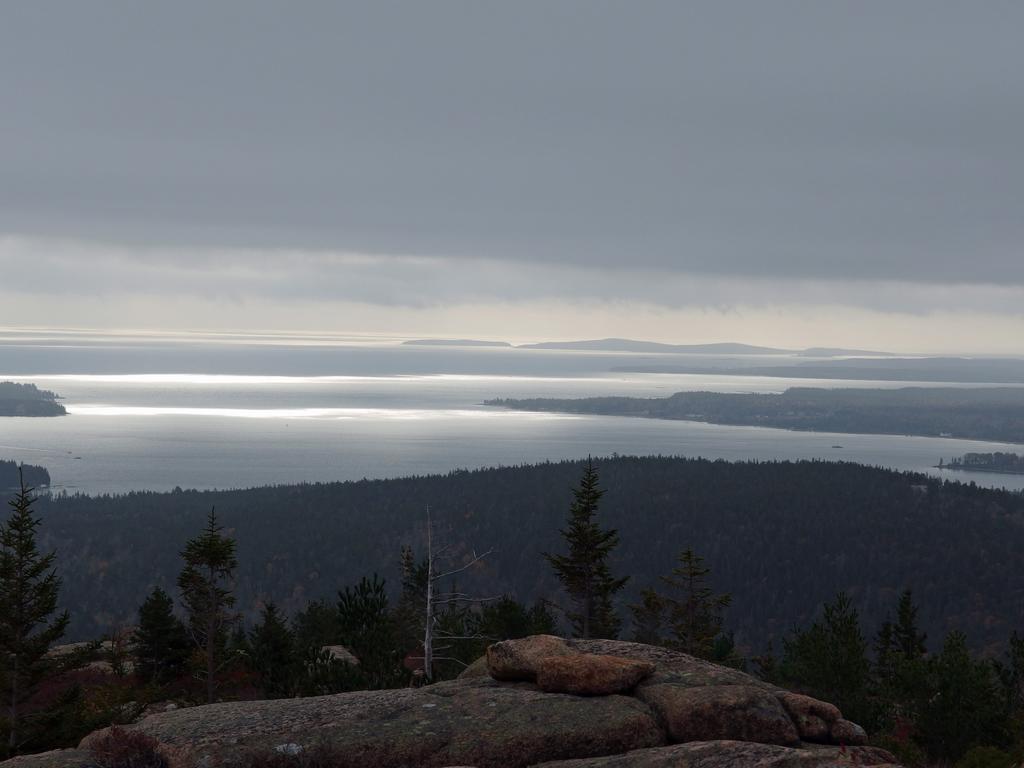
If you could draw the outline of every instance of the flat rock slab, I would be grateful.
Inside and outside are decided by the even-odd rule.
[[[555,759],[613,754],[665,744],[664,736],[651,710],[640,701],[626,696],[580,697],[542,692],[530,684],[509,685],[479,679],[440,683],[426,688],[360,692],[302,699],[213,704],[153,715],[130,728],[150,735],[176,753],[186,752],[192,760],[207,759],[220,767],[240,763],[246,754],[292,744],[306,748],[328,743],[337,757],[336,768],[398,768],[403,765],[430,768],[466,764],[479,768],[517,768]]]
[[[779,746],[732,741],[710,741],[639,750],[619,755],[542,763],[534,768],[848,768],[852,765],[871,766],[878,768],[898,768],[892,755],[880,749],[868,747],[856,747],[845,749],[837,747],[819,747],[812,749],[796,749]]]
[[[4,768],[81,768],[89,764],[90,755],[86,751],[70,749],[66,750],[57,750],[31,755],[20,756],[0,762]]]

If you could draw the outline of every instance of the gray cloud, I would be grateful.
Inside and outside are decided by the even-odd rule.
[[[0,41],[0,231],[156,245],[288,248],[479,259],[525,261],[752,278],[1024,284],[1024,101],[1019,96],[1024,8],[1020,3],[866,2],[616,3],[586,0],[556,2],[306,3],[241,2],[152,4],[36,1],[5,8]],[[363,292],[387,303],[398,288],[364,274]],[[663,285],[652,280],[646,297],[662,303]],[[292,288],[317,293],[320,277]],[[446,296],[447,285],[436,285],[433,301]]]
[[[895,281],[796,279],[686,273],[662,267],[642,267],[626,270],[571,264],[530,262],[513,265],[501,260],[395,256],[275,250],[154,247],[144,248],[65,241],[0,238],[0,302],[7,295],[37,296],[43,306],[81,295],[117,302],[145,296],[152,307],[191,298],[230,304],[254,302],[266,305],[358,304],[423,310],[495,303],[570,302],[608,308],[613,305],[726,312],[776,308],[792,313],[795,308],[819,308],[824,321],[832,310],[842,307],[876,312],[924,315],[936,312],[980,312],[1024,319],[1024,286],[912,284]]]

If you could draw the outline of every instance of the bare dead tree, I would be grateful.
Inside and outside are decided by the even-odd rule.
[[[437,655],[449,650],[451,646],[438,647],[435,642],[481,639],[473,635],[454,635],[440,630],[436,608],[438,604],[463,604],[478,605],[501,598],[500,596],[488,597],[475,597],[454,588],[446,592],[438,589],[442,580],[450,579],[473,568],[494,552],[493,547],[479,554],[474,549],[469,559],[458,566],[442,568],[440,564],[452,561],[451,550],[453,544],[449,541],[437,547],[429,505],[426,510],[427,575],[425,589],[425,626],[423,644],[423,666],[424,676],[428,682],[434,678],[434,662],[444,660],[462,662],[454,657]]]

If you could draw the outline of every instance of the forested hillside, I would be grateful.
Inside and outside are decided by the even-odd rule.
[[[697,459],[619,457],[596,462],[606,494],[600,506],[602,524],[618,527],[622,544],[613,555],[616,571],[633,576],[626,590],[627,601],[672,568],[679,551],[692,546],[713,567],[713,588],[735,596],[725,622],[740,644],[757,649],[811,619],[821,604],[843,589],[850,592],[868,627],[878,625],[904,587],[912,587],[921,607],[921,621],[932,638],[941,638],[950,627],[965,630],[974,643],[1001,643],[1024,626],[1024,496],[851,464],[818,462],[737,464]],[[559,532],[582,467],[578,461],[393,480],[294,486],[219,492],[136,493],[120,497],[41,499],[42,547],[57,549],[64,582],[62,602],[74,607],[72,635],[86,638],[135,619],[136,608],[155,584],[174,594],[182,547],[202,526],[212,505],[238,543],[239,607],[252,614],[261,599],[272,598],[289,613],[304,607],[309,598],[332,597],[337,589],[376,571],[397,591],[400,549],[405,542],[422,552],[423,513],[428,503],[438,527],[459,551],[496,547],[497,553],[462,578],[462,585],[484,593],[512,592],[521,600],[558,596],[553,576],[540,553],[560,549]]]
[[[601,397],[570,399],[498,399],[487,401],[487,405],[523,410],[630,416],[828,432],[937,436],[1024,443],[1024,387],[979,388],[945,388],[911,387],[896,389],[836,389],[793,387],[780,394],[693,392],[680,392],[665,398]]]
[[[55,393],[37,388],[34,384],[5,381],[0,381],[0,416],[27,416],[38,417],[66,415],[66,410],[63,405],[57,402],[58,397]]]

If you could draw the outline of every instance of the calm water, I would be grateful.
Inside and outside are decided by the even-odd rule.
[[[1008,450],[1007,445],[946,439],[813,433],[639,419],[509,412],[480,405],[491,397],[621,395],[662,396],[682,390],[779,392],[789,386],[900,386],[902,382],[822,382],[725,375],[609,374],[624,356],[519,350],[415,349],[376,344],[304,345],[127,341],[116,344],[52,338],[28,341],[0,345],[0,379],[27,379],[61,394],[70,416],[51,419],[0,419],[0,456],[48,466],[56,488],[91,493],[120,492],[134,489],[229,488],[279,483],[375,478],[611,454],[672,454],[741,460],[820,458],[851,461],[939,474],[931,465],[969,451]],[[980,484],[1024,488],[1024,477],[948,471],[944,476]],[[716,360],[724,369],[734,361]]]

